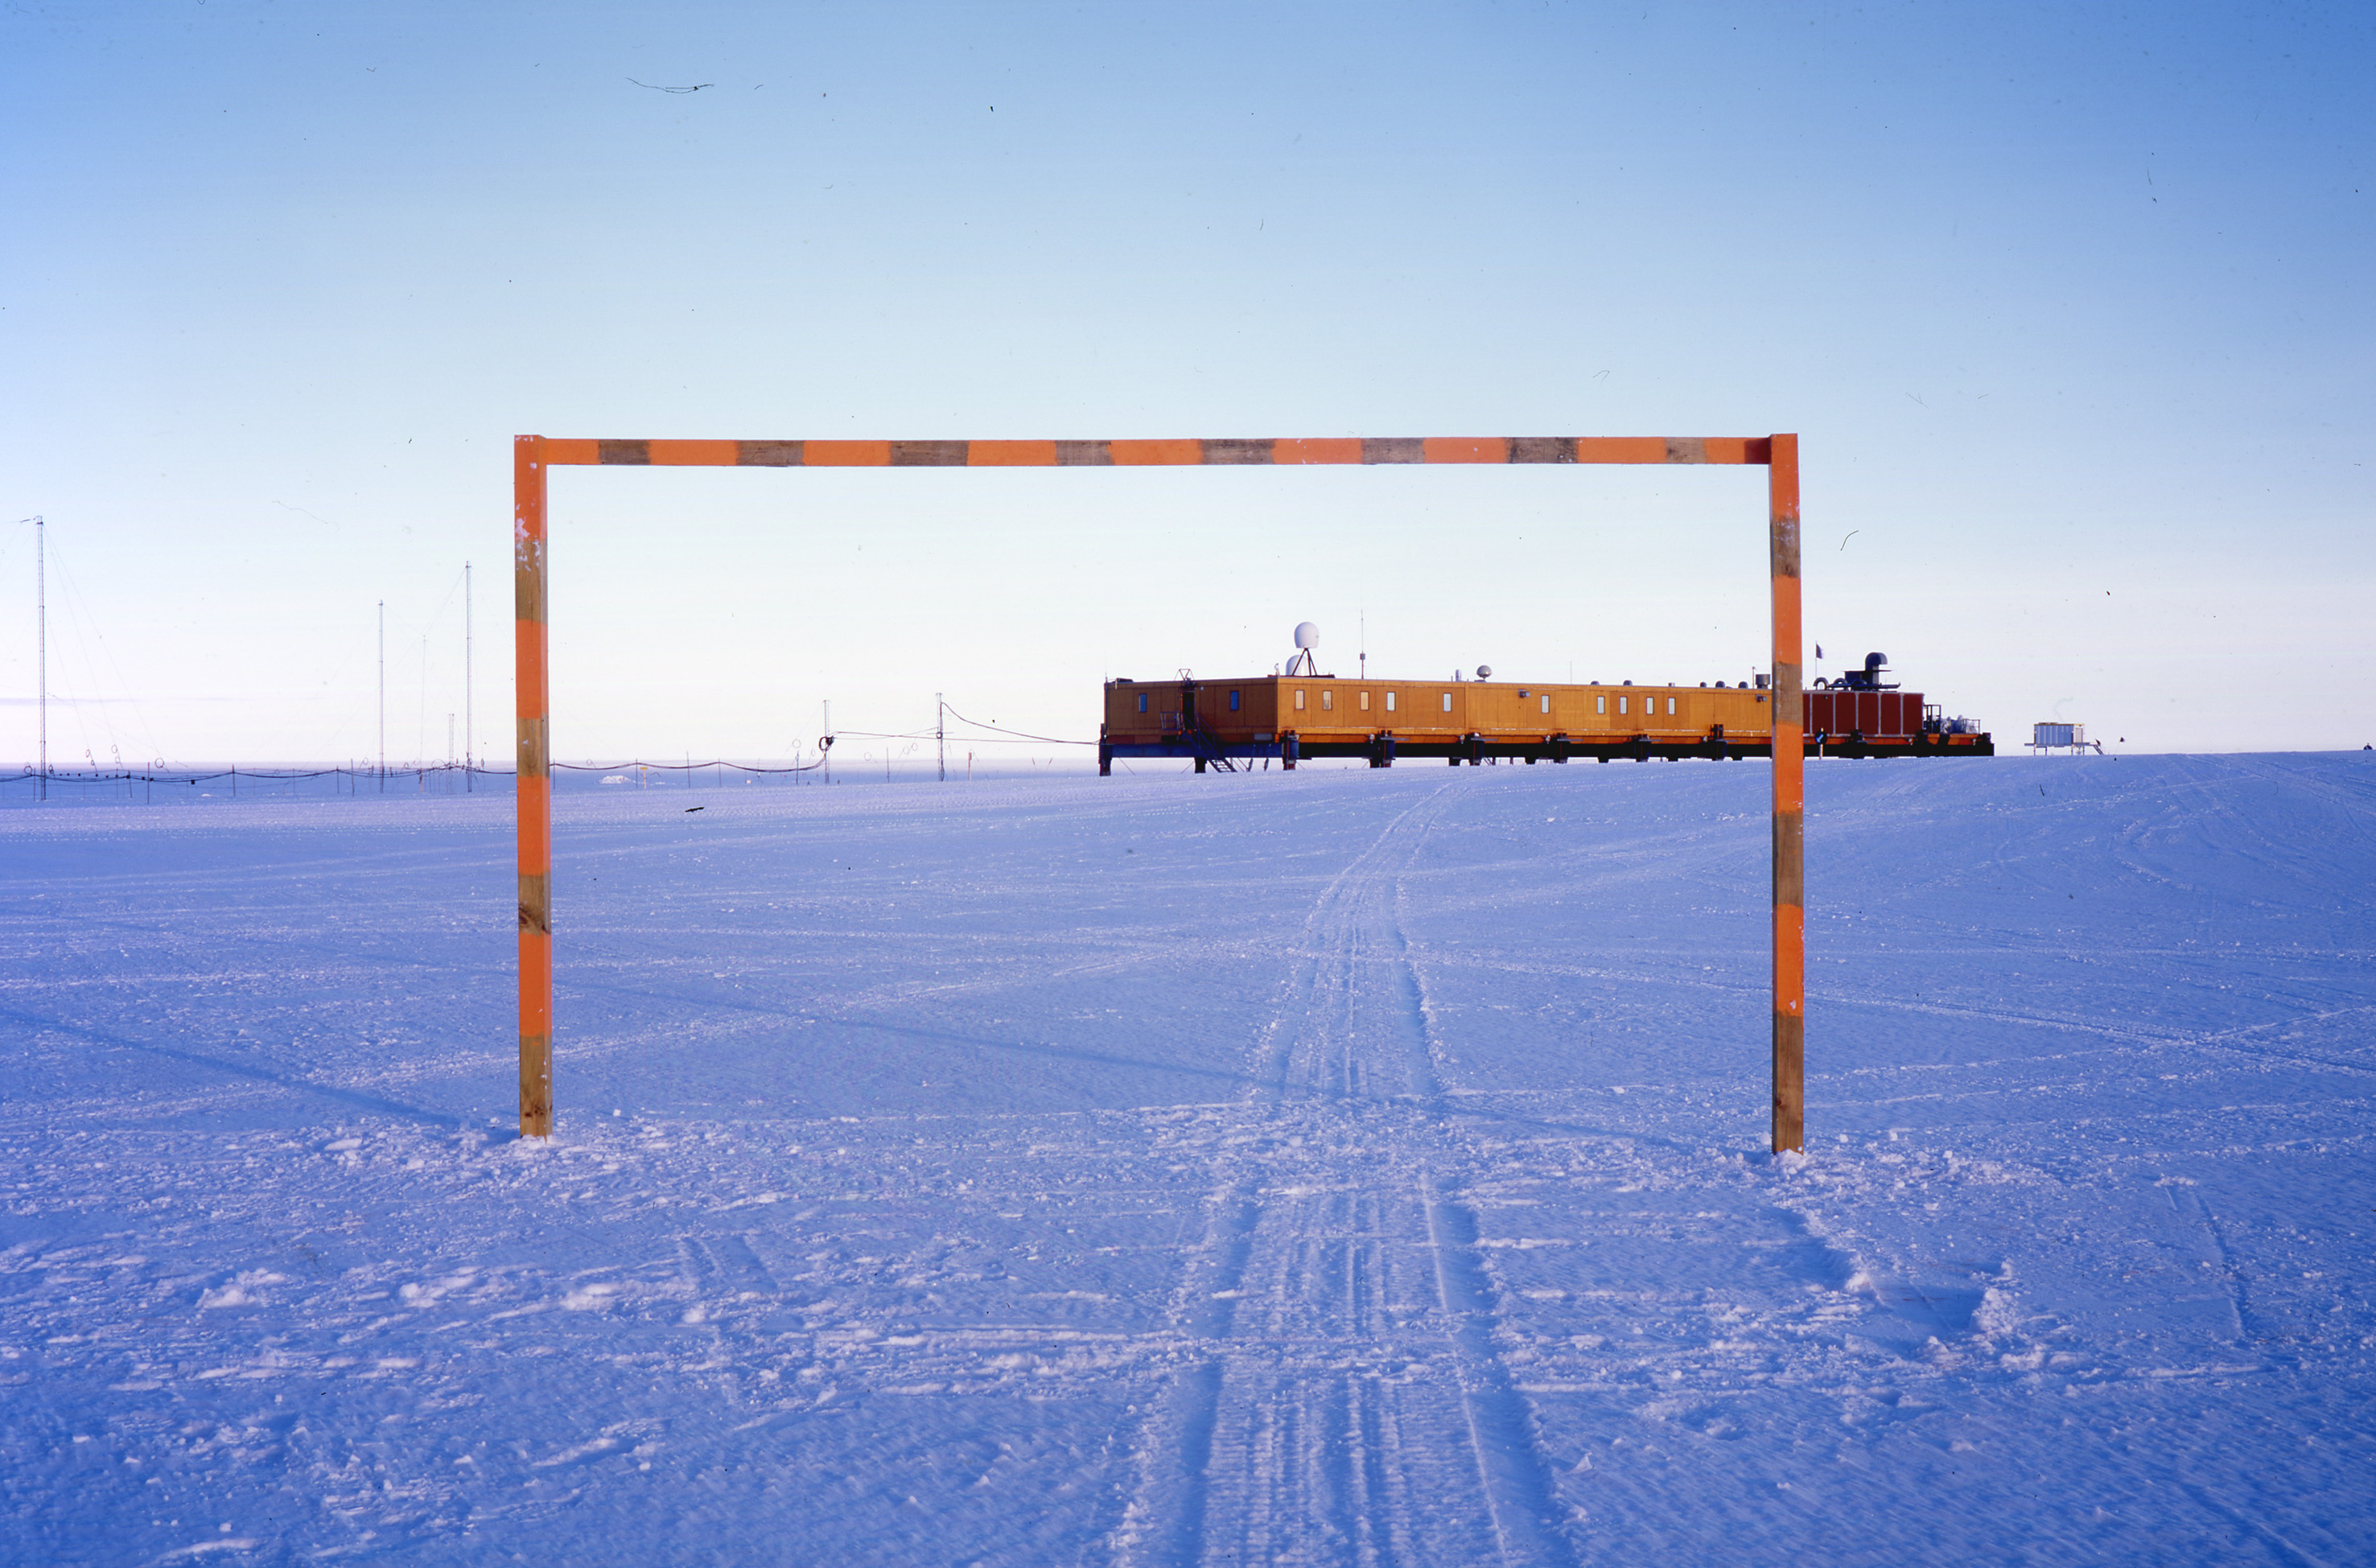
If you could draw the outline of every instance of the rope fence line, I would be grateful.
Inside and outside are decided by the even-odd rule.
[[[112,782],[183,786],[229,782],[267,784],[327,778],[370,780],[382,777],[381,769],[370,768],[276,769],[241,767],[209,771],[74,770],[53,768],[45,775],[30,768],[0,775],[0,787],[46,782],[59,786],[88,786]],[[765,765],[721,759],[671,763],[636,760],[581,763],[553,762],[549,766],[556,772],[603,773],[636,770],[681,772],[726,771],[731,773],[775,776],[821,771],[823,760],[798,764]],[[384,772],[386,778],[469,775],[472,778],[512,779],[517,776],[513,768],[454,764],[398,767],[392,765]]]
[[[209,783],[253,781],[260,785],[334,778],[352,780],[461,775],[470,778],[513,778],[515,768],[458,762],[400,765],[307,767],[240,766],[233,764],[218,768],[166,766],[161,759],[150,767],[53,767],[43,772],[30,765],[0,777],[0,788],[18,784],[86,786],[108,783],[194,786]],[[612,762],[550,763],[554,771],[612,772],[634,769],[691,773],[717,769],[756,775],[790,775],[818,771],[827,765],[823,755],[814,761],[778,765],[736,762],[725,758],[671,763],[631,759]],[[1096,746],[1097,741],[1038,735],[974,720],[949,707],[948,717],[988,734],[944,737],[936,731],[884,732],[838,730],[829,739],[855,738],[923,742],[945,738],[973,744],[1028,743]]]
[[[0,800],[27,804],[25,794],[45,800],[50,790],[86,800],[94,790],[112,786],[112,791],[154,790],[160,787],[186,790],[205,786],[226,786],[235,799],[244,787],[261,790],[321,780],[337,780],[336,794],[396,793],[395,789],[372,789],[405,779],[415,785],[412,792],[467,792],[477,780],[489,780],[493,790],[507,789],[517,777],[514,768],[452,763],[400,766],[304,767],[230,766],[172,769],[51,768],[45,773],[29,766],[0,775]],[[652,772],[690,775],[707,772],[758,778],[786,778],[822,772],[828,765],[823,756],[807,762],[771,765],[719,759],[671,763],[636,759],[577,763],[552,761],[549,766],[554,773],[594,774]],[[1097,743],[1017,734],[1011,737],[960,736],[968,744],[1016,743],[1093,745]],[[838,731],[840,737],[932,741],[934,735],[889,735],[862,731]]]
[[[511,777],[511,770],[455,763],[396,766],[382,769],[375,766],[335,766],[317,768],[226,767],[213,771],[196,769],[79,769],[53,767],[45,773],[29,766],[0,778],[0,784],[45,781],[65,784],[124,781],[191,785],[236,779],[278,782],[337,777],[353,778],[429,774],[469,774],[479,777]]]
[[[450,762],[380,768],[375,766],[183,767],[53,767],[43,772],[30,765],[0,776],[0,802],[10,806],[43,804],[52,801],[89,802],[102,786],[108,798],[158,802],[157,787],[166,787],[165,802],[176,799],[171,790],[228,786],[226,794],[237,800],[244,785],[260,795],[359,796],[368,791],[374,794],[472,792],[479,778],[510,778],[509,771]],[[328,790],[297,791],[291,787],[320,780],[332,781]],[[393,781],[410,779],[412,791],[390,787]]]

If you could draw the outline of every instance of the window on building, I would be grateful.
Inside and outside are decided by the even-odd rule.
[[[1545,715],[1550,714],[1550,697],[1549,694],[1543,694],[1540,697],[1540,712]]]
[[[1229,710],[1236,713],[1241,707],[1241,694],[1239,690],[1233,689],[1229,693]]]
[[[1301,689],[1296,689],[1293,694],[1293,707],[1297,710],[1301,710],[1305,708],[1306,705],[1305,692]]]
[[[1321,694],[1321,708],[1325,711],[1333,711],[1333,690],[1325,688]]]
[[[1452,712],[1453,703],[1453,696],[1448,691],[1442,695],[1442,711],[1448,713]]]
[[[1366,690],[1358,694],[1358,707],[1360,711],[1368,711],[1371,706],[1370,695]]]
[[[1595,711],[1597,715],[1607,715],[1607,698],[1605,694],[1596,695],[1595,703]]]
[[[1148,711],[1149,694],[1143,692],[1137,695],[1137,711],[1142,714]]]
[[[1669,716],[1675,716],[1678,711],[1678,699],[1670,695],[1667,700],[1667,712]]]
[[[1397,694],[1392,691],[1385,693],[1384,704],[1386,712],[1394,712],[1397,710]]]
[[[1630,698],[1622,695],[1619,699],[1619,705],[1618,711],[1622,716],[1629,712]]]

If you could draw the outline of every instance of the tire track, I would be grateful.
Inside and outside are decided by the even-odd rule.
[[[1574,1561],[1533,1436],[1532,1414],[1499,1357],[1492,1288],[1476,1249],[1477,1222],[1456,1195],[1467,1157],[1435,1074],[1424,998],[1397,917],[1401,879],[1451,797],[1444,785],[1403,813],[1319,895],[1272,1021],[1253,1047],[1254,1081],[1218,1132],[1205,1237],[1175,1298],[1172,1320],[1185,1348],[1169,1396],[1140,1434],[1137,1490],[1112,1543],[1128,1564],[1344,1564],[1372,1568],[1438,1563],[1565,1564]]]

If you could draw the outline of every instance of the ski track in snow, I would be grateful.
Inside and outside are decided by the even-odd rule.
[[[1326,889],[1302,935],[1279,1012],[1254,1044],[1257,1065],[1236,1114],[1218,1123],[1202,1266],[1192,1269],[1172,1319],[1197,1356],[1150,1427],[1140,1459],[1143,1480],[1120,1541],[1126,1562],[1545,1562],[1567,1561],[1527,1423],[1491,1335],[1491,1297],[1475,1255],[1476,1225],[1439,1168],[1466,1162],[1434,1074],[1422,1001],[1396,913],[1399,880],[1450,787],[1442,787],[1398,816]]]
[[[495,799],[0,813],[0,1562],[508,1561],[1206,1565],[1729,1562],[1746,1551],[1820,1551],[1828,1562],[2321,1562],[2376,1560],[2369,1404],[2376,1344],[2376,1182],[2369,1169],[2376,769],[2357,755],[1821,765],[1810,769],[1810,1150],[1764,1155],[1764,771],[1753,765],[1564,766],[742,791],[564,793],[558,831],[560,1137],[511,1138],[509,809]]]

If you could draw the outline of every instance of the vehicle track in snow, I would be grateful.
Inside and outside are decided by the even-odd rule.
[[[1561,1563],[1574,1561],[1532,1434],[1531,1418],[1494,1345],[1492,1289],[1476,1249],[1477,1221],[1462,1202],[1460,1173],[1469,1158],[1434,1070],[1426,1011],[1397,914],[1400,881],[1449,797],[1439,789],[1401,814],[1319,896],[1274,1018],[1251,1051],[1253,1080],[1218,1138],[1206,1233],[1173,1306],[1183,1358],[1170,1392],[1140,1434],[1137,1492],[1116,1540],[1124,1563]]]

